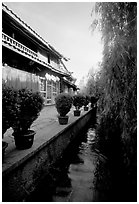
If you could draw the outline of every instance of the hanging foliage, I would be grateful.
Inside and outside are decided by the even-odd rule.
[[[136,118],[136,97],[137,95],[136,90],[137,90],[136,86],[137,78],[136,80],[137,72],[136,68],[137,54],[136,46],[137,36],[137,28],[136,24],[137,18],[137,7],[136,3],[122,2],[110,2],[106,3],[96,3],[96,11],[99,15],[98,19],[97,24],[102,32],[103,39],[104,43],[104,47],[102,67],[101,77],[98,77],[103,90],[104,95],[100,99],[105,102],[105,108],[103,103],[99,107],[102,112],[103,109],[106,115],[107,115],[111,108],[115,107],[116,114],[123,120],[125,129],[127,130],[133,126],[133,121],[135,122]],[[134,123],[134,130],[136,124]]]
[[[100,142],[105,149],[116,151],[116,148],[109,148],[108,144],[114,144],[112,141],[122,142],[122,149],[123,159],[129,175],[133,178],[131,175],[133,175],[133,168],[135,174],[135,168],[132,167],[136,165],[136,148],[137,142],[136,138],[137,124],[137,60],[137,2],[106,2],[96,3],[96,7],[94,13],[96,11],[97,17],[92,24],[93,28],[97,26],[101,30],[103,38],[104,45],[102,68],[100,76],[98,80],[99,86],[101,86],[101,92],[99,100],[99,105],[98,109],[100,114],[98,130],[100,138],[99,137]]]

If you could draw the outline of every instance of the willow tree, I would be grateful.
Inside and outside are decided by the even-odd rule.
[[[122,151],[125,165],[128,170],[128,174],[133,175],[133,170],[135,174],[135,168],[132,167],[136,165],[136,141],[137,119],[137,72],[136,68],[137,58],[137,3],[133,2],[110,2],[106,3],[96,3],[95,11],[98,18],[94,20],[92,26],[97,25],[102,33],[104,45],[103,59],[102,66],[101,75],[99,79],[103,93],[100,98],[99,102],[100,106],[99,105],[100,118],[98,130],[100,137],[100,141],[103,141],[103,146],[108,144],[108,141],[117,141],[118,137],[122,146]],[[113,143],[112,149],[116,151]],[[117,153],[119,150],[117,146]]]
[[[101,72],[99,71],[95,73],[89,75],[88,78],[85,89],[86,94],[90,96],[95,96],[93,97],[99,98],[99,97],[102,93],[101,89],[100,80],[99,80]]]

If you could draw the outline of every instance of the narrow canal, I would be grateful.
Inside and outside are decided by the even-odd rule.
[[[27,201],[34,202],[95,202],[109,201],[112,199],[114,202],[114,198],[111,198],[112,194],[111,193],[112,184],[111,183],[111,174],[107,160],[107,158],[98,151],[95,144],[96,134],[95,128],[91,124],[84,133],[79,137],[81,141],[74,141],[66,151],[62,158],[50,171],[49,176],[44,179],[33,194],[29,197]]]

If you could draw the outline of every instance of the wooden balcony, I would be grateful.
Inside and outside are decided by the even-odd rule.
[[[61,69],[61,67],[60,66],[56,64],[54,65],[55,64],[50,64],[40,58],[37,53],[27,47],[21,43],[4,33],[2,33],[2,41],[3,45],[12,50],[19,53],[24,56],[30,59],[35,61],[40,64],[50,69],[59,73],[65,73],[66,75],[65,70]]]
[[[37,53],[30,49],[24,45],[20,43],[6,34],[4,33],[2,33],[2,39],[3,43],[9,44],[8,45],[13,47],[14,49],[18,49],[17,50],[30,56],[33,58],[38,59],[38,57]]]

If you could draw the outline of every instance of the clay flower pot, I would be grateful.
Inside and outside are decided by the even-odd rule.
[[[86,106],[84,106],[84,111],[88,111],[88,107]]]
[[[33,144],[34,138],[34,136],[36,132],[32,130],[28,130],[27,132],[23,134],[24,133],[19,132],[13,133],[14,138],[15,142],[16,148],[20,150],[27,149],[31,148]]]
[[[81,111],[79,110],[74,110],[74,116],[80,116]]]
[[[58,116],[59,124],[61,125],[65,125],[69,122],[68,121],[69,116]]]

